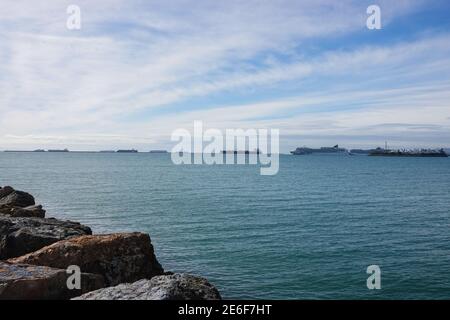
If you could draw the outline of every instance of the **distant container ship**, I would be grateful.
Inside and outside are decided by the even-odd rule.
[[[339,148],[339,145],[335,145],[334,147],[322,147],[318,149],[303,147],[296,148],[296,150],[292,151],[291,150],[291,154],[296,155],[320,154],[348,154],[348,151],[344,148]]]
[[[131,150],[117,150],[117,153],[137,153],[138,151],[134,149],[129,149]]]
[[[376,151],[376,149],[352,149],[348,152],[352,155],[368,155],[372,152]]]
[[[152,153],[165,154],[169,152],[166,150],[150,150],[149,153]]]
[[[443,150],[445,149],[433,150],[426,149],[418,150],[392,150],[386,149],[378,148],[373,151],[369,153],[369,156],[376,156],[399,157],[448,157],[448,154]]]
[[[68,152],[70,151],[66,148],[67,149],[49,149],[48,152]]]

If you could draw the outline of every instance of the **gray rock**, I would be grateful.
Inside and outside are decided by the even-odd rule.
[[[21,257],[7,260],[13,263],[21,263],[45,266],[64,269],[71,265],[76,265],[80,267],[83,272],[95,273],[104,276],[106,285],[111,286],[126,282],[133,282],[138,280],[163,274],[164,270],[156,259],[149,235],[135,232],[136,233],[122,233],[99,235],[94,235],[82,236],[67,240],[63,240]]]
[[[0,214],[3,214],[11,216],[14,211],[18,209],[22,209],[20,207],[16,207],[5,205],[0,205]]]
[[[5,187],[0,190],[0,206],[22,207],[26,207],[30,206],[35,205],[35,200],[33,196],[28,193],[21,191],[17,191],[10,187]]]
[[[18,191],[9,186],[4,186],[6,187],[0,188],[0,214],[5,214],[14,217],[45,217],[45,210],[43,210],[41,205],[35,205],[35,200],[33,196],[27,193],[22,191]]]
[[[45,212],[46,212],[42,207],[41,205],[37,205],[29,206],[24,208],[20,207],[15,207],[3,205],[4,206],[0,206],[0,214],[3,214],[8,215],[12,217],[33,217],[44,218],[45,216]]]
[[[40,218],[16,218],[3,215],[0,215],[0,260],[21,256],[37,250],[61,240],[83,235],[89,235],[93,233],[90,228],[79,223],[68,221],[63,221],[51,218],[50,219]]]
[[[0,261],[0,300],[7,300],[56,299],[68,299],[90,291],[104,287],[103,278],[99,275],[84,273],[81,274],[81,288],[77,289],[69,290],[67,286],[67,279],[72,274],[67,274],[65,270],[52,268],[41,266],[35,266],[19,264],[11,264]]]
[[[221,300],[220,292],[211,284],[207,280],[203,278],[186,274],[174,274],[172,275],[155,276],[149,280],[144,279],[130,284],[121,284],[117,286],[97,290],[85,294],[72,300]]]
[[[13,191],[14,193],[14,189],[13,188],[9,186],[6,186],[2,188],[0,186],[0,199],[12,193]]]

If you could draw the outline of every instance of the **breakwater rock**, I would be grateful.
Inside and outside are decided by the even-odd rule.
[[[7,215],[13,217],[33,217],[44,218],[45,216],[45,211],[42,207],[41,205],[34,205],[22,208],[23,207],[18,207],[12,206],[4,205],[0,207],[0,214],[5,215]]]
[[[66,284],[67,278],[66,270],[53,268],[42,266],[36,266],[21,264],[11,264],[0,261],[0,300],[26,299],[29,300],[68,299],[93,290],[104,287],[103,279],[100,275],[85,273],[81,273],[81,288],[77,290],[69,290]]]
[[[191,275],[166,273],[156,258],[149,234],[136,232],[92,235],[91,229],[77,222],[59,220],[52,218],[45,218],[45,211],[41,205],[36,205],[34,197],[26,192],[16,190],[11,187],[2,187],[0,191],[0,299],[68,299],[76,297],[80,300],[106,299],[117,300],[214,300],[221,298],[218,290],[204,278]],[[69,278],[77,275],[67,271],[75,266],[79,271],[80,286],[76,288],[69,286]]]
[[[73,300],[221,300],[220,292],[204,278],[194,276],[186,274],[175,274],[170,275],[155,276],[149,280],[144,279],[133,283],[127,283],[112,287],[101,289],[87,293]]]
[[[114,234],[83,236],[57,242],[51,245],[34,252],[18,258],[7,260],[13,263],[21,263],[67,269],[66,268],[71,265],[78,265],[84,272],[100,274],[104,276],[105,284],[111,286],[126,282],[133,282],[145,278],[150,278],[156,275],[161,275],[164,271],[155,256],[149,235],[141,233],[120,233]]]
[[[37,250],[61,240],[73,237],[92,234],[91,229],[77,222],[63,221],[51,218],[26,218],[22,217],[18,218],[0,215],[0,260],[20,256]]]
[[[41,205],[36,205],[34,197],[30,194],[22,191],[18,191],[13,188],[9,186],[4,186],[6,187],[0,188],[0,215],[6,215],[14,217],[36,217],[45,218],[45,212]]]
[[[35,205],[35,201],[34,197],[30,194],[22,191],[18,191],[13,188],[9,186],[4,186],[6,187],[0,188],[0,206],[26,207],[30,206]]]

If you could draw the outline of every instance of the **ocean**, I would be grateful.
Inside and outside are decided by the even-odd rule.
[[[450,158],[391,158],[360,156],[311,155],[307,156],[281,155],[279,173],[274,176],[261,176],[257,165],[191,165],[179,166],[172,164],[169,154],[49,153],[8,153],[0,152],[0,185],[8,185],[31,193],[47,209],[47,216],[78,221],[89,226],[97,233],[136,231],[149,233],[158,259],[166,270],[191,273],[205,277],[218,287],[224,298],[255,299],[450,299]],[[381,290],[369,290],[366,285],[368,265],[378,265],[381,269]]]

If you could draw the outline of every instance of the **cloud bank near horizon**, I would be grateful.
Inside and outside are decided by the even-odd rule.
[[[383,30],[367,30],[366,25],[366,9],[371,1],[223,1],[123,1],[51,1],[37,4],[31,1],[4,1],[0,18],[0,149],[67,148],[81,150],[128,148],[170,148],[170,133],[177,128],[191,128],[194,120],[202,120],[208,128],[280,128],[282,152],[300,145],[333,145],[337,143],[351,147],[374,147],[388,140],[394,145],[407,147],[430,146],[448,146],[450,139],[450,29],[445,13],[450,7],[443,1],[376,1],[382,10]],[[70,3],[81,7],[82,30],[68,30],[66,8]]]

